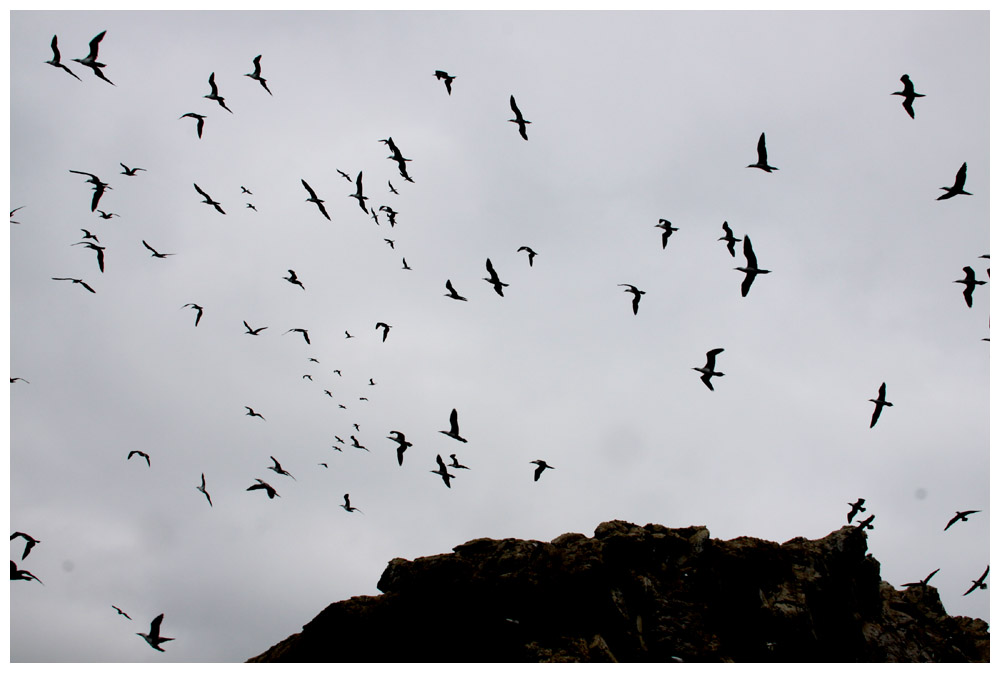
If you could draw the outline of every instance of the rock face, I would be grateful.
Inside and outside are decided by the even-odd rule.
[[[296,633],[249,662],[791,662],[985,662],[989,660],[989,627],[983,620],[947,616],[934,586],[908,588],[902,593],[880,579],[880,564],[867,553],[866,533],[848,525],[819,540],[795,538],[782,544],[746,537],[724,541],[712,540],[705,526],[677,529],[615,521],[599,524],[592,538],[572,532],[547,541],[477,539],[455,547],[452,553],[409,560],[392,559],[377,585],[383,596],[362,596],[332,604]]]

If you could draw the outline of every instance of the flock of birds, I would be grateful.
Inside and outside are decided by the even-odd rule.
[[[736,243],[741,242],[745,264],[734,269],[744,274],[740,287],[741,295],[747,297],[756,277],[772,271],[760,267],[749,236],[737,237],[728,222],[723,222],[721,238],[730,255],[736,258]],[[379,213],[384,213],[391,227],[395,226],[398,212],[386,204],[375,209],[370,196],[364,194],[363,174],[359,171],[355,177],[337,168],[339,175],[354,185],[355,191],[347,196],[356,200],[360,209],[378,223]],[[101,199],[112,187],[94,173],[69,168],[70,173],[85,176],[93,191],[89,210],[106,221],[119,215],[97,209]],[[457,471],[471,469],[459,462],[457,453],[451,453],[447,463],[439,452],[435,458],[436,469],[429,471],[441,479],[445,487],[450,488]],[[90,41],[88,55],[72,60],[91,70],[95,76],[114,86],[102,71],[106,66],[98,61],[99,48],[106,32],[101,32]],[[709,391],[714,391],[713,378],[722,378],[724,373],[716,369],[717,357],[725,351],[718,347],[707,351],[705,365],[693,368]],[[82,240],[72,244],[95,252],[99,273],[105,272],[105,248],[93,232],[82,228]],[[406,182],[414,183],[406,165],[413,160],[405,157],[391,136],[378,141],[387,146],[401,178]],[[173,639],[159,635],[164,615],[160,614],[150,622],[149,633],[138,633],[152,648],[163,651],[160,645]],[[908,75],[902,75],[903,90],[892,94],[903,97],[903,108],[911,118],[915,118],[913,102],[924,94],[916,93]],[[747,166],[770,174],[779,169],[769,164],[765,136],[762,132],[756,144],[757,161]],[[963,163],[951,186],[940,188],[946,192],[937,198],[943,200],[970,193],[965,190],[967,165]],[[986,281],[977,280],[972,266],[965,266],[965,278],[954,281],[965,286],[963,293],[966,304],[971,308],[973,290]],[[386,438],[395,443],[398,466],[403,467],[405,452],[413,445],[400,430],[391,430]],[[325,220],[331,219],[323,200],[305,178],[299,179],[307,195],[305,202],[313,204]],[[501,298],[509,284],[502,281],[491,260],[487,258],[485,264],[487,276],[483,278]],[[886,382],[881,382],[877,397],[869,400],[875,404],[869,427],[874,428],[884,408],[893,406],[886,398]],[[512,94],[508,102],[515,117],[507,121],[516,125],[519,136],[527,142],[527,126],[533,122],[525,119]],[[450,411],[448,429],[438,431],[464,446],[468,441],[460,432],[457,408]],[[210,92],[204,96],[232,114],[220,92],[213,71],[208,78]],[[53,58],[46,62],[79,80],[79,76],[61,61],[56,35],[51,42]],[[647,293],[633,284],[621,283],[625,293],[631,294],[631,308],[634,315],[638,314],[641,298]],[[258,476],[246,491],[263,491],[269,499],[281,497],[276,488]],[[258,82],[268,95],[273,95],[262,74],[261,54],[253,59],[254,71],[244,75]],[[194,182],[193,187],[204,203],[221,215],[227,214],[222,205]],[[661,219],[655,227],[662,229],[661,244],[665,250],[670,237],[678,230],[669,220]],[[41,581],[11,560],[11,580]],[[27,542],[20,560],[25,560],[39,541],[27,533],[15,532],[10,539],[21,537]],[[188,112],[179,117],[195,119],[197,138],[202,139],[207,114]],[[267,467],[277,476],[296,480],[273,455],[269,457],[273,464]],[[52,280],[69,281],[91,293],[96,293],[94,287],[82,278],[59,276]],[[433,76],[443,82],[449,97],[456,77],[437,69]],[[446,297],[458,301],[467,301],[449,278],[445,280]],[[306,287],[296,270],[290,269],[283,280],[305,292]],[[194,310],[194,328],[199,326],[205,311],[202,305],[191,301],[181,306]],[[542,459],[535,459],[532,479],[537,482],[545,470],[555,468]],[[195,489],[203,495],[211,508],[213,504],[203,472]],[[161,253],[143,238],[141,242],[154,259],[164,260],[176,253]],[[976,513],[980,510],[957,511],[944,530]],[[850,504],[849,525],[859,512],[865,512],[864,498]],[[134,178],[147,169],[120,164],[123,176]],[[382,320],[374,325],[384,343],[393,327]],[[283,334],[298,333],[307,345],[311,343],[308,328],[291,327]],[[342,508],[348,513],[364,513],[351,504],[350,493],[344,493]],[[258,336],[269,326],[253,327],[244,319],[245,335]],[[138,456],[151,468],[151,455],[139,450],[131,450],[126,460]],[[537,253],[529,246],[522,246],[516,251],[526,253],[528,264],[532,266]],[[966,593],[985,588],[988,568]],[[247,416],[266,422],[266,417],[250,406],[245,406]],[[859,529],[873,529],[874,514],[858,523]],[[332,448],[339,452],[349,445],[336,435]],[[353,433],[350,446],[359,450],[369,451]],[[903,585],[924,587],[938,569],[919,582]],[[253,196],[253,192],[241,184],[241,194]],[[116,606],[111,605],[120,615],[130,620],[130,616]],[[392,194],[399,193],[389,180],[387,190]],[[385,242],[395,250],[395,241],[386,237]],[[331,399],[335,396],[328,388],[322,392]],[[18,381],[29,382],[20,377],[11,377],[12,384]],[[355,338],[350,332],[345,331],[345,339]],[[411,269],[403,257],[403,270]],[[253,203],[246,203],[247,208],[257,210]],[[301,377],[312,382],[312,374]],[[369,385],[374,386],[376,381],[369,377]],[[359,425],[354,423],[355,432],[360,433]],[[346,409],[346,405],[340,401],[339,408]],[[12,216],[22,206],[10,211]],[[316,357],[308,359],[318,364]],[[319,463],[325,469],[328,463]]]

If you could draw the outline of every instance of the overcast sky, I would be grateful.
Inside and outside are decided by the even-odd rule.
[[[11,541],[11,558],[44,581],[10,583],[11,661],[243,661],[293,633],[331,602],[372,594],[389,560],[438,554],[478,537],[548,539],[614,519],[678,527],[706,525],[714,537],[819,538],[846,524],[847,504],[862,496],[875,520],[868,542],[886,580],[897,587],[941,568],[933,580],[949,613],[989,619],[989,590],[961,596],[989,563],[989,285],[977,287],[971,309],[962,297],[963,266],[989,281],[989,24],[987,12],[740,13],[22,12],[11,13],[10,208],[21,207],[10,226],[10,376],[27,379],[10,385],[10,527],[42,540],[22,562],[23,540]],[[720,238],[724,221],[752,243],[764,275],[741,297],[742,241],[732,258]],[[339,170],[362,179],[369,210],[385,204],[398,212],[395,226],[363,213]],[[75,61],[102,30],[99,59],[112,86]],[[106,220],[91,212],[92,184],[69,170],[91,172],[110,185],[97,207],[118,216]],[[168,641],[158,653],[137,636],[160,612]],[[920,94],[911,120],[895,95],[906,72]],[[464,466],[448,489],[432,469],[452,452]],[[692,368],[722,347],[711,392]],[[969,195],[937,200],[967,162]],[[380,140],[392,136],[414,182],[404,181]],[[750,169],[762,131],[774,173]],[[892,405],[870,429],[874,398],[883,381]],[[90,230],[105,248],[105,273],[81,238]],[[389,431],[401,431],[412,444],[399,467]],[[528,120],[526,143],[511,122],[510,95]],[[54,34],[66,65],[82,80],[47,64]],[[507,287],[500,298],[485,280],[487,257]],[[442,435],[454,407],[467,444]],[[302,178],[325,200],[330,222],[308,201]],[[206,98],[211,72],[232,114]],[[250,77],[257,54],[272,97]],[[221,203],[225,216],[201,201],[194,183]],[[644,290],[637,316],[623,283]],[[956,510],[983,510],[946,531]],[[660,218],[678,229],[662,249]],[[203,138],[197,136],[190,112],[206,115]],[[245,490],[259,478],[281,495]],[[451,96],[433,72],[454,74]],[[533,482],[536,458],[554,466]],[[270,472],[271,455],[296,479]],[[444,297],[449,278],[465,303]],[[196,488],[203,472],[214,507]],[[345,492],[364,514],[341,509]],[[205,307],[199,326],[188,302]],[[284,281],[292,268],[306,289]],[[393,326],[383,343],[376,321]],[[146,170],[123,176],[120,163]],[[521,245],[538,252],[531,267]]]

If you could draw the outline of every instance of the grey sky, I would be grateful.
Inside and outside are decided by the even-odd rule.
[[[886,580],[897,586],[942,568],[933,580],[949,613],[989,619],[989,590],[961,596],[989,562],[989,284],[966,307],[958,280],[968,264],[987,281],[989,242],[989,35],[987,12],[800,13],[13,12],[11,18],[11,209],[22,205],[10,227],[10,375],[29,380],[11,385],[11,526],[43,541],[21,562],[21,541],[11,543],[11,557],[46,583],[11,583],[11,661],[242,661],[287,636],[331,602],[371,593],[388,560],[441,553],[476,537],[549,539],[615,518],[670,526],[707,525],[714,537],[817,538],[846,523],[847,503],[863,496],[876,519],[868,541]],[[739,238],[749,234],[764,274],[740,297],[741,243],[734,259],[719,240],[725,219]],[[369,206],[389,205],[399,213],[395,228],[362,213],[339,169],[363,177]],[[92,172],[111,185],[98,207],[121,216],[105,221],[90,212],[91,186],[68,169]],[[112,87],[75,62],[103,29],[100,57]],[[453,451],[466,466],[448,489],[430,471]],[[910,120],[894,95],[905,72],[921,94]],[[163,612],[163,654],[133,635]],[[936,200],[966,161],[971,196]],[[410,161],[407,184],[378,140],[390,136]],[[721,346],[713,392],[692,369]],[[107,248],[105,274],[80,241],[85,227]],[[870,430],[871,401],[884,380],[891,406]],[[763,131],[774,173],[748,169]],[[46,62],[53,33],[76,80]],[[511,94],[529,121],[527,143],[509,122]],[[401,430],[413,444],[399,468],[389,430]],[[489,257],[507,287],[501,299],[483,279]],[[212,71],[232,114],[204,97]],[[465,445],[441,434],[456,407]],[[326,201],[329,223],[307,199],[302,178]],[[257,53],[273,97],[248,77]],[[276,487],[280,499],[245,490],[257,477]],[[620,282],[645,290],[637,316]],[[954,510],[984,510],[944,533]],[[353,433],[370,451],[330,448]],[[451,97],[432,73],[439,68],[456,76]],[[202,202],[192,182],[223,204],[224,216]],[[659,218],[679,229],[661,249]],[[149,453],[152,467],[124,457],[134,448]],[[534,458],[556,467],[533,482]],[[295,481],[266,469],[274,455]],[[208,115],[199,138],[188,111]],[[214,508],[195,489],[204,472]],[[447,278],[468,302],[444,298]],[[345,491],[364,515],[340,509]],[[176,256],[154,260],[140,242]],[[281,279],[294,268],[306,291]],[[97,291],[54,280],[81,277]],[[118,162],[148,170],[127,178]],[[269,329],[247,337],[241,321]],[[188,302],[205,307],[197,328]],[[383,344],[376,321],[394,326]],[[312,344],[285,330],[308,328]],[[530,268],[522,244],[539,253]],[[246,417],[246,404],[268,420]]]

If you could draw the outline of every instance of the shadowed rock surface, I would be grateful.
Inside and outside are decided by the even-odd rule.
[[[989,625],[980,619],[947,616],[934,586],[910,588],[901,592],[880,579],[880,563],[867,553],[866,532],[848,525],[817,541],[797,537],[782,544],[746,537],[723,541],[711,539],[707,528],[700,526],[678,529],[613,521],[599,524],[592,538],[569,532],[549,541],[475,539],[453,548],[454,553],[390,561],[377,585],[381,596],[361,596],[329,605],[299,632],[248,661],[253,662],[771,662],[984,662],[989,660]]]

